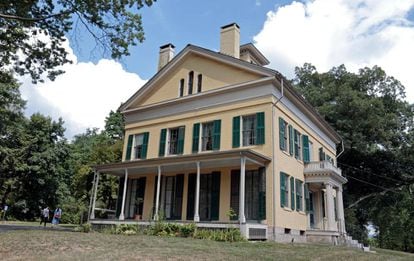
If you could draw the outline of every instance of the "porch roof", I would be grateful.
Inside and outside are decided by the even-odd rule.
[[[123,175],[126,168],[130,174],[144,174],[157,173],[158,166],[161,166],[164,173],[181,171],[196,170],[196,162],[200,162],[202,168],[234,167],[240,167],[240,157],[246,157],[247,163],[253,164],[259,166],[264,166],[272,160],[268,157],[250,149],[236,149],[238,150],[217,151],[183,155],[174,155],[150,159],[136,160],[98,165],[92,166],[96,171],[107,174],[119,176]]]

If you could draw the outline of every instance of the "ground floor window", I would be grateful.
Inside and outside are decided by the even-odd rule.
[[[142,217],[143,214],[144,198],[146,186],[146,177],[142,177],[137,179],[128,179],[127,186],[125,201],[125,209],[124,207],[125,214],[125,218],[132,219],[139,215]],[[117,210],[117,215],[119,215],[121,207],[122,201],[122,196],[124,179],[122,178],[120,182],[118,197]]]
[[[164,218],[168,220],[179,220],[181,219],[184,182],[184,174],[179,174],[174,176],[161,176],[160,187],[160,195],[159,214]],[[154,187],[154,204],[153,211],[155,214],[155,205],[157,189],[158,177],[156,177]]]
[[[266,213],[265,207],[266,203],[265,191],[265,168],[261,168],[257,170],[247,170],[245,173],[245,216],[247,220],[261,220],[265,219]],[[233,170],[231,173],[231,192],[230,207],[236,214],[232,219],[238,219],[239,207],[240,185],[240,170]]]
[[[200,183],[199,206],[199,216],[201,221],[205,221],[218,220],[219,218],[220,187],[220,182],[221,172],[214,172],[207,174],[200,174]],[[195,195],[196,191],[196,174],[189,174],[188,185],[187,210],[187,220],[193,220],[194,218]]]

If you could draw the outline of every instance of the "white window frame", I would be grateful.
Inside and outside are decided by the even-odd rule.
[[[133,150],[131,154],[132,159],[136,160],[141,159],[143,158],[137,158],[136,148],[137,144],[136,143],[136,139],[138,136],[142,136],[142,143],[141,145],[145,144],[144,143],[144,133],[140,133],[138,134],[134,134],[133,138],[132,149]]]
[[[248,114],[240,117],[240,130],[239,130],[241,134],[240,137],[240,143],[241,147],[245,147],[258,145],[257,144],[256,136],[257,124],[257,115],[255,114]],[[253,132],[255,135],[254,142],[255,142],[254,144],[244,145],[243,140],[244,142],[244,133],[243,129],[244,125],[244,118],[247,117],[251,117],[254,116],[255,118],[255,127],[253,131]]]
[[[213,147],[212,146],[211,150],[203,150],[203,126],[207,124],[212,124],[212,136],[211,134],[212,141],[213,143],[214,129],[214,119],[213,121],[209,121],[201,123],[200,122],[199,135],[198,148],[198,152],[204,152],[213,151]],[[213,146],[213,145],[214,144],[210,145]]]

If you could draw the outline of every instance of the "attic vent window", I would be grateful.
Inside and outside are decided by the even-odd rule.
[[[198,78],[197,81],[198,79],[197,86],[197,91],[199,94],[202,90],[202,74],[198,74]]]
[[[180,80],[179,89],[179,97],[183,97],[184,95],[184,79],[182,79]]]
[[[192,70],[190,73],[189,71],[188,87],[188,95],[191,95],[193,92],[193,87],[194,73]]]

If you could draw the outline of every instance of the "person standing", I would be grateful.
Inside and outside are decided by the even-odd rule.
[[[57,207],[54,212],[53,220],[52,221],[52,225],[55,226],[59,224],[61,217],[62,213],[62,209],[59,207]]]
[[[48,222],[49,218],[49,209],[47,205],[42,211],[41,215],[41,219],[40,224],[41,226],[43,222],[44,223],[44,227],[46,227],[46,223]]]

